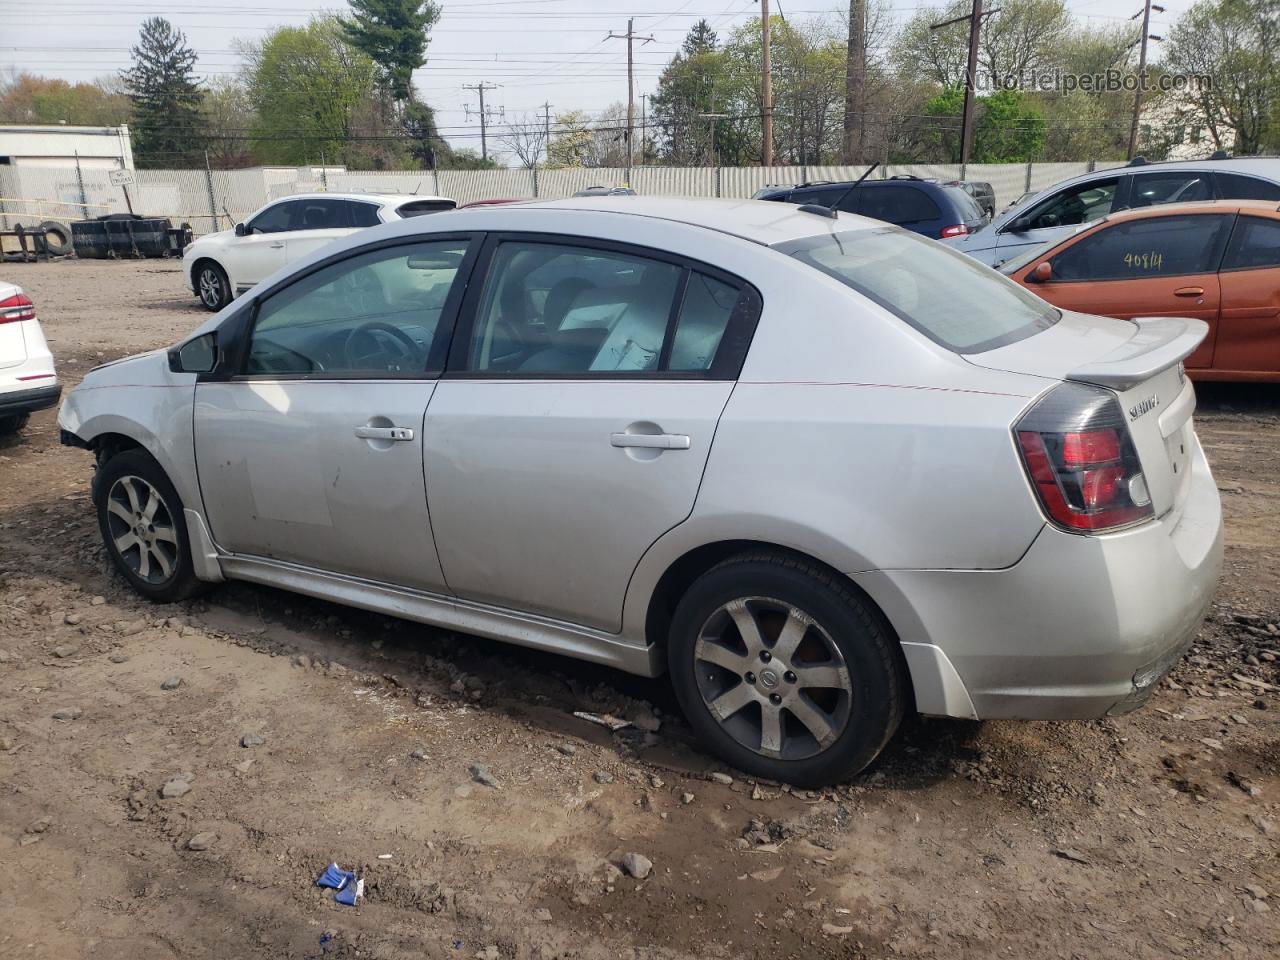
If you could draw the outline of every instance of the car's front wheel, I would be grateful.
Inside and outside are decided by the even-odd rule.
[[[173,602],[185,599],[199,592],[203,586],[194,573],[182,503],[174,487],[156,461],[144,451],[135,449],[119,453],[100,467],[95,483],[98,519],[105,546],[115,566],[138,592],[149,599],[160,602]]]
[[[198,263],[195,272],[195,288],[202,304],[207,310],[215,312],[220,310],[231,301],[231,293],[229,281],[226,273],[219,265],[211,261],[206,260]]]
[[[676,608],[668,650],[669,667],[677,697],[693,728],[711,749],[734,767],[755,775],[803,786],[825,785],[853,775],[872,762],[898,727],[906,700],[905,666],[886,625],[869,603],[831,572],[782,554],[762,553],[735,557],[711,569],[691,586]]]

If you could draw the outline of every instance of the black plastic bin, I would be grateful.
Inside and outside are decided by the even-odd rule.
[[[169,256],[171,222],[166,218],[150,218],[126,214],[113,214],[94,219],[71,223],[73,244],[77,256],[84,258],[135,257],[159,258]]]

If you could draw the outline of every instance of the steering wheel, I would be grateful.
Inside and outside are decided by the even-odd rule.
[[[416,369],[421,367],[420,347],[407,333],[395,325],[382,321],[368,321],[352,329],[345,339],[343,350],[349,368],[356,370],[374,368],[369,362],[378,358],[385,358],[386,363],[375,368],[389,370]],[[362,337],[368,340],[373,349],[363,350],[360,341]],[[394,350],[386,349],[387,340],[378,335],[385,334]],[[402,368],[401,363],[408,364]]]

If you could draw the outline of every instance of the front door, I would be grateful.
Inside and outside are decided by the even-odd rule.
[[[225,265],[237,294],[255,285],[286,264],[286,241],[292,226],[297,201],[286,200],[271,205],[260,212],[246,224],[246,234],[229,240],[224,255]]]
[[[1076,227],[1099,219],[1112,211],[1120,181],[1120,177],[1107,177],[1068,187],[1042,201],[1025,216],[1016,219],[1000,229],[997,239],[997,254],[992,265],[997,266],[1048,241],[1060,241]],[[1024,221],[1018,230],[1011,230],[1012,224]]]
[[[469,241],[459,238],[408,243],[354,254],[274,290],[256,306],[234,374],[196,385],[195,444],[201,490],[214,540],[227,552],[298,564],[367,579],[432,591],[444,590],[429,517],[422,468],[423,422],[463,284]]]
[[[1280,375],[1280,218],[1242,214],[1237,222],[1223,262],[1220,277],[1222,296],[1220,327],[1213,367],[1226,371],[1245,371],[1262,374]]]
[[[623,247],[511,237],[489,243],[486,281],[469,294],[465,314],[475,319],[456,336],[449,367],[428,408],[424,447],[428,497],[446,581],[460,597],[611,631],[618,631],[627,583],[648,546],[690,514],[718,422],[741,364],[758,309],[755,291],[730,277],[653,252]]]
[[[1075,311],[1125,319],[1156,316],[1190,317],[1207,321],[1211,334],[1185,361],[1187,368],[1214,366],[1214,352],[1221,295],[1217,269],[1234,216],[1223,214],[1184,214],[1141,218],[1109,224],[1056,251],[1050,258],[1053,279],[1034,288],[1036,293],[1054,305]]]

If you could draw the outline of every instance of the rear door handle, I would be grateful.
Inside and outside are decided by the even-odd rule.
[[[415,432],[410,428],[398,427],[379,427],[366,425],[356,427],[354,433],[357,438],[366,439],[376,439],[396,441],[413,441]]]
[[[270,248],[276,249],[285,248],[285,243],[283,242],[273,242],[269,244]]]
[[[611,446],[622,448],[643,448],[673,450],[682,450],[689,449],[691,444],[690,437],[686,435],[668,434],[645,434],[613,433],[610,437]]]
[[[1191,286],[1180,288],[1174,291],[1174,296],[1185,297],[1196,297],[1203,296],[1205,290],[1201,287],[1197,287]]]

